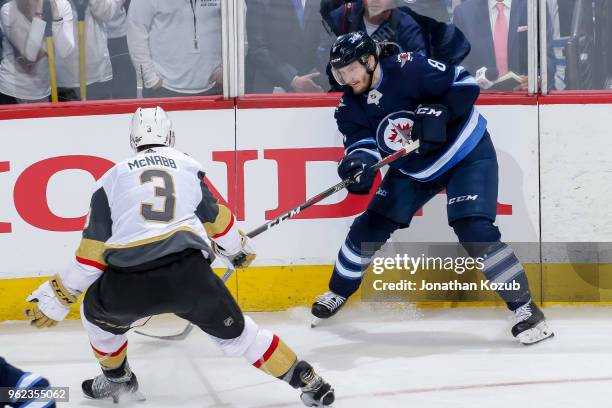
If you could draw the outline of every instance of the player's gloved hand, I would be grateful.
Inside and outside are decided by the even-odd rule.
[[[342,158],[338,168],[338,174],[343,180],[352,177],[357,173],[362,172],[355,183],[353,183],[347,186],[347,190],[351,193],[365,195],[369,193],[377,174],[377,171],[370,170],[370,167],[377,162],[376,158],[370,154],[362,151],[356,151]]]
[[[239,230],[240,237],[241,241],[241,248],[238,252],[230,253],[216,243],[217,242],[212,241],[212,246],[213,252],[217,255],[224,257],[230,261],[234,267],[239,268],[246,268],[253,262],[256,257],[256,255],[253,249],[250,244],[250,239],[243,231]]]
[[[417,152],[420,154],[428,154],[441,148],[447,141],[447,135],[446,130],[448,119],[448,110],[444,105],[434,104],[422,104],[415,110],[415,116],[414,123],[411,134],[412,140],[420,140],[420,146]]]
[[[25,315],[31,320],[30,324],[36,328],[53,327],[60,321],[64,320],[68,313],[71,305],[77,302],[77,297],[70,292],[64,285],[59,275],[55,276],[43,284],[29,295],[26,300],[33,304],[25,310]]]

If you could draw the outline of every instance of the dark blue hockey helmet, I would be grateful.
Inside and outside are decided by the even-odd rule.
[[[332,68],[339,69],[348,65],[355,61],[359,61],[363,64],[367,66],[369,56],[372,55],[376,58],[378,57],[377,43],[366,33],[362,31],[357,31],[339,36],[331,47],[330,56],[330,63]]]
[[[330,52],[330,64],[332,73],[336,82],[340,85],[347,85],[340,70],[356,61],[360,62],[366,69],[370,76],[370,84],[371,86],[372,75],[378,63],[379,48],[376,42],[366,33],[362,31],[357,31],[339,36],[334,43]],[[370,66],[368,63],[370,56],[374,56],[375,62],[374,66]]]

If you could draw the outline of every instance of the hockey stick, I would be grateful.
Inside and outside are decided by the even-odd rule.
[[[329,197],[339,191],[356,182],[364,171],[361,171],[309,199],[303,203],[274,219],[265,223],[247,234],[248,238],[253,238],[286,220],[296,216],[304,210]],[[376,171],[388,164],[411,153],[419,148],[419,141],[417,140],[402,148],[393,154],[383,159],[371,166],[368,170],[372,170]],[[193,324],[189,322],[180,333],[174,335],[160,336],[151,335],[138,331],[136,333],[149,337],[165,340],[182,340],[186,338],[193,328]],[[226,283],[235,271],[234,266],[229,266],[221,279]]]

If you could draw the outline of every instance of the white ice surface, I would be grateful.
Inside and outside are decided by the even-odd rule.
[[[607,407],[612,405],[612,307],[555,307],[545,309],[556,338],[537,345],[526,347],[516,343],[509,333],[509,313],[504,309],[462,309],[418,310],[408,307],[392,310],[382,305],[365,305],[346,310],[314,329],[309,328],[309,314],[305,308],[283,312],[249,314],[262,326],[275,332],[304,359],[309,361],[336,389],[337,400],[334,407],[405,407],[428,408],[492,407],[499,408],[574,408]],[[195,329],[186,340],[178,342],[159,341],[131,333],[128,351],[131,367],[138,376],[142,392],[149,398],[145,403],[123,402],[119,406],[149,407],[300,407],[299,393],[284,383],[269,377],[239,358],[226,358],[202,332]],[[25,322],[8,322],[0,324],[0,355],[21,368],[37,372],[49,378],[54,386],[70,386],[70,403],[59,405],[74,407],[114,407],[110,401],[85,400],[80,393],[80,381],[100,373],[79,321],[68,321],[51,330],[33,330]],[[159,334],[175,331],[184,324],[179,319],[163,317],[151,322],[147,331]]]

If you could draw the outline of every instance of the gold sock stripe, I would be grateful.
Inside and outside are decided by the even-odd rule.
[[[254,363],[254,366],[275,377],[279,378],[285,375],[295,363],[297,359],[295,352],[291,349],[281,340],[275,335],[274,336],[271,345],[261,358]]]
[[[59,274],[55,274],[50,280],[50,285],[62,305],[69,307],[77,302],[77,297],[68,291],[63,284],[63,283]]]
[[[105,369],[114,369],[121,366],[127,355],[127,340],[118,350],[112,353],[105,353],[100,351],[96,349],[92,346],[93,351],[96,358],[103,367]]]

